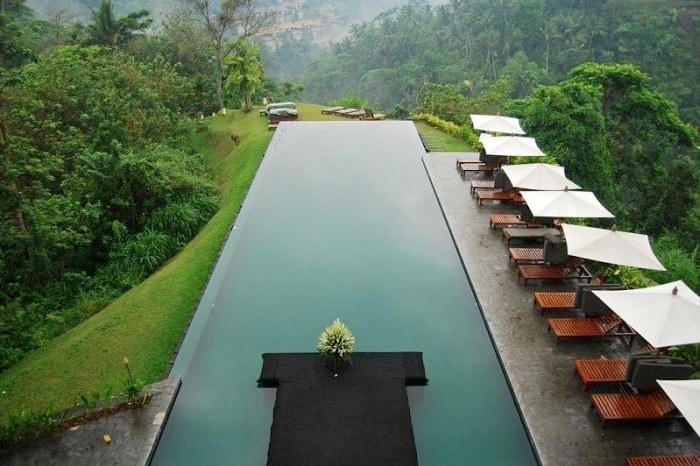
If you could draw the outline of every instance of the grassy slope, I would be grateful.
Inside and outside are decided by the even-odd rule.
[[[228,116],[211,118],[205,122],[211,131],[195,134],[194,142],[217,177],[221,191],[221,208],[197,235],[182,251],[148,279],[116,300],[99,313],[30,355],[0,376],[0,420],[22,408],[45,409],[50,406],[63,407],[73,402],[76,393],[88,394],[91,389],[111,386],[115,392],[120,392],[124,369],[121,365],[122,356],[128,356],[136,376],[148,382],[160,379],[203,287],[227,231],[235,217],[262,158],[264,150],[271,135],[266,128],[266,120],[253,112],[246,115],[230,112]],[[234,129],[242,135],[242,143],[234,151],[230,136]]]
[[[124,370],[121,364],[122,357],[127,356],[137,377],[147,382],[160,379],[203,288],[220,247],[238,211],[262,158],[263,152],[272,133],[267,131],[265,118],[259,117],[257,110],[245,115],[238,112],[205,120],[210,131],[196,134],[193,141],[205,158],[212,172],[216,174],[221,191],[221,205],[219,210],[196,237],[176,256],[148,279],[116,300],[99,313],[30,355],[0,376],[0,421],[5,420],[8,414],[24,408],[38,410],[50,407],[62,408],[73,402],[77,394],[88,394],[92,388],[101,389],[111,386],[115,392],[120,391]],[[441,141],[446,150],[469,150],[465,144],[424,124],[418,124],[419,131]],[[299,104],[301,120],[346,120],[340,117],[321,115],[319,106]],[[234,130],[242,135],[242,144],[235,149],[229,137]]]

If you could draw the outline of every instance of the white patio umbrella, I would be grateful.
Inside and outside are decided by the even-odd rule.
[[[587,227],[569,224],[562,224],[562,226],[567,243],[568,255],[614,264],[658,270],[666,270],[656,257],[652,249],[647,235],[618,231],[614,227],[610,230],[606,229]]]
[[[545,155],[537,145],[535,139],[530,137],[510,136],[495,136],[493,137],[480,139],[486,153],[490,155],[505,156],[543,156]]]
[[[650,344],[657,348],[687,344],[700,343],[700,298],[683,281],[676,281],[666,284],[647,288],[617,291],[594,290],[593,293],[598,297],[611,309]]]
[[[483,144],[485,140],[493,138],[494,136],[488,133],[480,133],[479,137],[479,141]]]
[[[522,135],[527,133],[521,128],[518,118],[500,116],[498,115],[482,115],[472,114],[471,117],[474,129],[481,131],[493,132],[505,134],[515,134]]]
[[[700,380],[656,380],[671,400],[698,435],[700,435]]]
[[[564,167],[555,165],[540,163],[532,163],[534,164],[511,165],[501,167],[510,180],[513,187],[517,188],[535,190],[551,190],[580,189],[580,186],[568,179],[565,175]]]
[[[615,216],[607,210],[598,200],[592,192],[584,191],[524,191],[521,193],[524,199],[534,216],[539,217],[566,218],[564,217],[587,218],[612,218]]]

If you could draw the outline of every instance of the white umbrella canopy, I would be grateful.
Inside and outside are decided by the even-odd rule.
[[[568,255],[614,264],[658,270],[666,270],[654,254],[647,235],[620,231],[596,228],[567,224],[562,225],[567,244]]]
[[[488,133],[480,133],[479,137],[479,141],[483,144],[485,140],[493,138],[494,136]]]
[[[576,183],[566,178],[564,168],[561,166],[541,163],[532,163],[534,164],[511,165],[501,167],[510,180],[512,185],[516,188],[536,190],[553,190],[576,189],[582,189]]]
[[[683,281],[676,281],[666,284],[647,288],[617,291],[594,290],[593,293],[599,298],[621,318],[650,344],[658,348],[679,345],[700,343],[700,298]]]
[[[482,115],[472,114],[471,117],[474,129],[481,131],[493,132],[505,134],[513,134],[522,135],[527,133],[521,128],[518,118],[500,116],[498,115]]]
[[[700,435],[700,380],[656,380],[698,435]]]
[[[539,217],[566,218],[564,217],[587,218],[614,218],[614,215],[605,208],[598,200],[592,192],[586,191],[524,191],[521,193],[524,199],[534,216]]]
[[[543,156],[545,155],[537,145],[535,139],[530,137],[510,136],[495,136],[493,137],[480,139],[484,148],[486,153],[490,155],[507,156]]]

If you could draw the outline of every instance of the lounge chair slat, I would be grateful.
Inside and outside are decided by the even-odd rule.
[[[471,180],[470,190],[473,195],[477,189],[487,190],[490,189],[495,189],[495,180]]]
[[[588,389],[590,385],[597,384],[623,382],[625,380],[628,366],[628,360],[613,359],[615,360],[576,360],[575,363],[576,372],[581,379],[584,385],[584,390]]]
[[[534,292],[533,295],[535,304],[542,310],[575,309],[575,304],[576,292]]]
[[[652,457],[636,457],[626,458],[626,466],[700,466],[700,456],[656,456]]]
[[[591,401],[596,412],[603,422],[612,421],[623,421],[657,419],[662,419],[670,414],[676,408],[670,400],[663,392],[660,391],[647,394],[631,394],[627,393],[597,394],[591,395]]]
[[[482,205],[484,200],[488,200],[506,202],[520,203],[524,202],[522,195],[517,191],[503,191],[481,190],[476,190],[476,195],[478,203]]]
[[[515,264],[536,263],[544,261],[544,252],[543,248],[509,248],[509,260]]]
[[[498,228],[518,226],[527,226],[526,222],[521,220],[519,214],[490,214],[489,228]]]
[[[617,316],[611,314],[602,316],[594,317],[560,318],[552,318],[548,319],[548,330],[554,334],[558,343],[561,338],[586,338],[609,337],[632,337],[636,334],[632,331],[628,332],[617,332],[613,331],[623,322]]]

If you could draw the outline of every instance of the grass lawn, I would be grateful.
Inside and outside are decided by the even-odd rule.
[[[203,124],[209,129],[193,135],[193,144],[204,155],[208,166],[218,181],[221,201],[219,210],[188,245],[165,265],[142,283],[114,301],[99,313],[29,355],[19,363],[0,375],[0,422],[6,421],[9,414],[25,409],[40,410],[61,409],[75,402],[78,394],[88,395],[94,388],[103,391],[110,386],[114,394],[122,391],[122,381],[126,374],[121,362],[126,355],[136,376],[147,383],[160,380],[205,285],[212,266],[229,229],[235,219],[273,132],[267,130],[267,118],[260,117],[256,109],[246,115],[238,111],[208,119]],[[420,132],[438,141],[449,151],[465,151],[470,149],[466,144],[423,123],[416,123]],[[321,106],[299,103],[300,120],[325,120],[348,121],[344,118],[320,114]],[[234,131],[242,136],[241,144],[236,148],[230,137]]]
[[[467,143],[450,135],[446,134],[422,121],[417,121],[415,124],[428,149],[432,151],[461,152],[470,152],[476,150]]]

